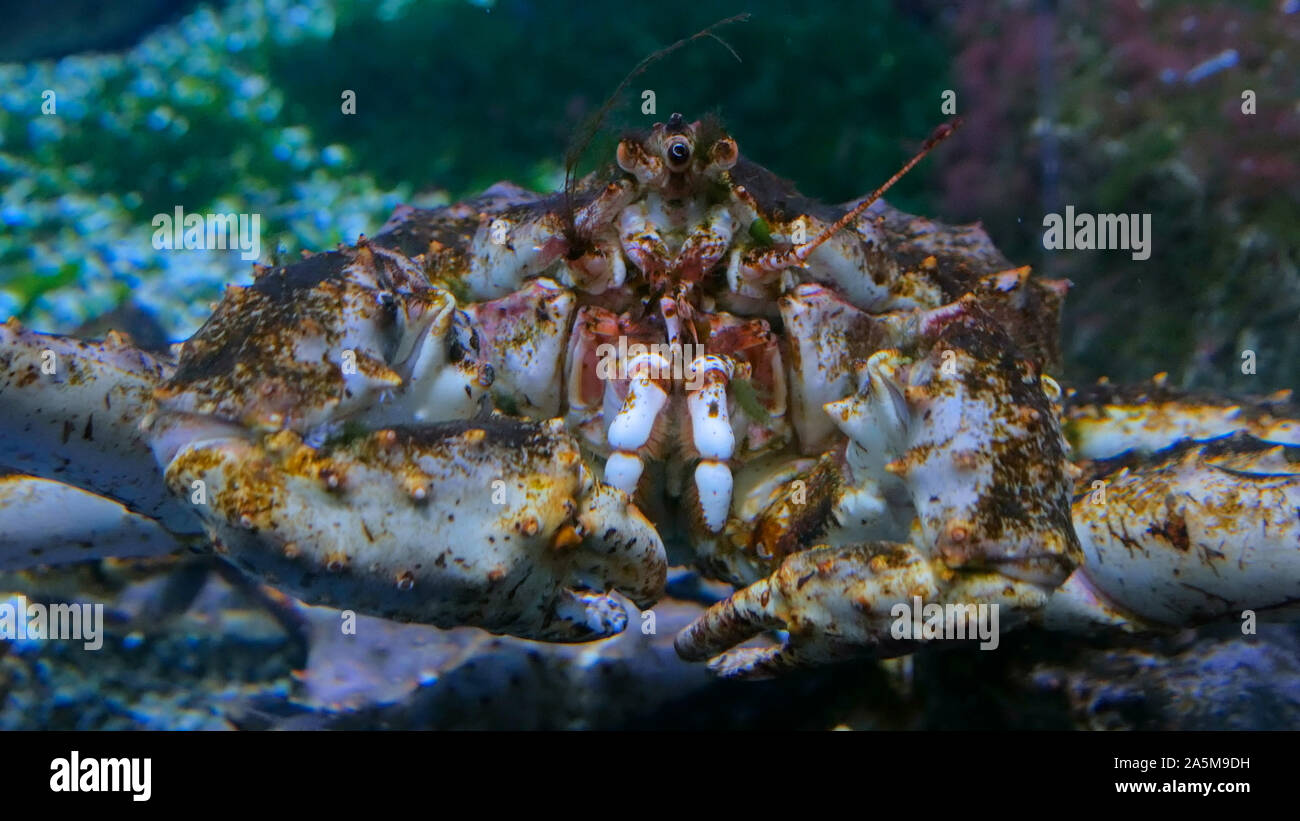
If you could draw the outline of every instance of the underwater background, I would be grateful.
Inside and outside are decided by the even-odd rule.
[[[151,216],[172,211],[262,214],[263,264],[374,233],[397,204],[444,205],[506,179],[539,191],[562,186],[565,150],[579,125],[641,58],[732,13],[753,15],[719,32],[729,48],[705,38],[672,53],[635,79],[584,156],[584,171],[608,157],[622,128],[715,112],[746,154],[822,201],[841,202],[875,189],[945,120],[941,104],[949,90],[966,125],[888,194],[892,205],[948,222],[980,221],[1010,260],[1073,283],[1062,322],[1065,379],[1138,381],[1166,371],[1170,385],[1259,394],[1300,384],[1300,0],[1050,2],[1046,0],[820,2],[809,15],[772,1],[729,5],[433,0],[234,0],[226,2],[6,2],[0,42],[0,318],[16,316],[35,330],[95,335],[115,326],[155,349],[193,333],[227,284],[251,281],[251,265],[235,251],[155,251]],[[114,601],[105,648],[92,654],[69,642],[0,642],[0,728],[465,727],[1300,728],[1300,627],[1268,624],[1248,638],[1232,623],[1155,639],[1077,639],[1028,630],[1006,636],[1000,653],[937,649],[904,661],[855,663],[755,685],[720,682],[674,656],[671,635],[699,611],[692,579],[677,580],[678,597],[658,606],[658,635],[608,638],[603,649],[552,647],[466,629],[443,631],[366,619],[365,642],[342,641],[335,611],[268,600],[271,594],[238,585],[201,556],[0,575],[0,595]],[[1153,214],[1153,253],[1144,261],[1122,251],[1053,252],[1044,248],[1042,217],[1072,204],[1082,211]],[[642,90],[655,90],[657,117],[640,113]],[[343,91],[355,91],[356,114],[342,113]],[[1245,350],[1258,356],[1254,374],[1239,367]],[[1255,114],[1243,113],[1243,91],[1253,91]],[[41,113],[51,89],[58,113]]]

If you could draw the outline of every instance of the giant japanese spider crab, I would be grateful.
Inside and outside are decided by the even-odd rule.
[[[1050,377],[1065,286],[1010,266],[978,226],[950,227],[893,210],[875,195],[854,205],[822,206],[744,157],[718,123],[673,118],[618,143],[616,166],[549,197],[502,182],[472,200],[429,211],[402,206],[375,236],[286,265],[259,268],[250,287],[230,287],[204,327],[165,357],[144,353],[119,333],[95,343],[0,326],[0,463],[0,557],[7,566],[165,551],[198,539],[257,579],[306,600],[436,626],[470,625],[543,641],[580,642],[623,631],[628,618],[613,589],[646,609],[662,595],[668,564],[686,561],[739,588],[678,635],[678,653],[729,676],[757,677],[866,652],[887,657],[915,650],[917,637],[897,638],[898,605],[947,605],[998,604],[1004,626],[1159,628],[1237,614],[1245,608],[1284,613],[1300,596],[1300,474],[1293,462],[1300,439],[1284,396],[1244,403],[1178,395],[1157,382],[1139,389],[1065,392]],[[778,645],[733,649],[766,630],[786,631]]]

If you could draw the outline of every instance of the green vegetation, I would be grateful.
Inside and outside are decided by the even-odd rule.
[[[180,205],[189,213],[261,213],[264,260],[333,245],[377,228],[398,202],[436,203],[471,194],[502,178],[545,190],[559,187],[565,148],[577,123],[596,109],[637,60],[723,16],[696,4],[631,4],[613,11],[570,0],[545,5],[509,0],[488,7],[456,1],[236,0],[215,10],[205,5],[122,54],[76,56],[53,62],[0,66],[0,314],[18,314],[44,329],[65,329],[113,307],[127,295],[155,312],[174,335],[191,332],[226,283],[247,280],[251,270],[233,251],[162,253],[152,248],[150,218]],[[716,111],[749,157],[796,181],[805,193],[836,202],[863,194],[888,176],[935,124],[947,59],[941,44],[884,0],[861,3],[825,3],[814,17],[792,18],[782,3],[751,4],[752,19],[719,32],[744,62],[706,37],[674,53],[635,80],[584,157],[583,171],[607,159],[621,129],[646,126],[678,110],[692,117]],[[894,191],[893,201],[921,210],[928,169],[921,168]],[[643,89],[656,92],[656,115],[640,113]],[[42,91],[56,92],[56,114],[42,115]],[[344,89],[356,93],[356,115],[340,109]]]

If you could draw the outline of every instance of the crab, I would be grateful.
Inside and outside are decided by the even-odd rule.
[[[1058,316],[1069,285],[1009,265],[979,226],[947,226],[891,208],[876,194],[842,206],[821,205],[745,157],[719,123],[676,116],[620,141],[612,166],[548,197],[502,182],[473,199],[437,209],[400,208],[374,236],[285,265],[258,266],[250,286],[230,286],[205,325],[168,355],[146,354],[120,333],[95,343],[29,331],[11,319],[0,331],[0,564],[10,567],[206,547],[255,579],[306,601],[443,627],[465,625],[546,642],[588,642],[626,629],[628,601],[643,610],[662,597],[669,564],[689,564],[737,589],[677,635],[677,653],[729,677],[760,678],[857,655],[903,656],[924,640],[899,633],[898,606],[939,606],[950,623],[965,606],[996,605],[1004,629],[1032,623],[1060,630],[1154,630],[1257,610],[1286,617],[1300,596],[1300,434],[1287,396],[1239,402],[1176,393],[1159,381],[1139,389],[1063,390],[1046,371],[1059,365]],[[745,645],[772,630],[778,644]]]

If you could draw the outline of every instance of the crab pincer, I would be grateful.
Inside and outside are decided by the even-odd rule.
[[[242,568],[310,602],[348,608],[401,621],[416,621],[445,627],[471,625],[522,637],[553,641],[584,641],[618,633],[627,625],[625,607],[607,592],[615,587],[645,608],[661,595],[667,571],[663,545],[654,529],[620,491],[599,484],[582,463],[577,446],[558,420],[540,423],[497,417],[350,433],[314,447],[290,430],[259,436],[203,418],[169,415],[151,421],[151,435],[170,486],[179,493],[202,486],[207,504],[197,506],[218,552]]]
[[[803,504],[788,505],[791,494],[763,489],[773,500],[756,518],[757,528],[734,527],[734,534],[754,545],[758,557],[785,555],[770,573],[709,610],[677,637],[677,651],[690,661],[714,657],[709,666],[726,677],[769,677],[790,669],[860,655],[888,657],[911,652],[924,631],[904,630],[918,610],[941,614],[944,638],[964,632],[972,616],[1003,611],[1005,626],[1023,623],[1045,606],[1052,592],[1081,561],[1068,515],[1069,488],[1063,440],[1049,401],[1053,383],[1044,383],[1028,363],[1008,355],[1003,333],[971,299],[915,315],[911,349],[878,351],[861,367],[857,394],[823,406],[848,440],[843,458],[824,459],[788,484],[809,491]],[[764,630],[788,632],[780,646],[731,649]]]
[[[890,605],[914,593],[930,598],[937,592],[931,566],[909,545],[879,542],[841,548],[819,547],[790,555],[772,575],[745,588],[715,605],[678,635],[675,645],[679,655],[690,662],[710,659],[709,668],[724,677],[750,679],[771,677],[787,671],[863,654],[868,648],[878,648],[884,657],[912,652],[912,643],[900,642],[889,649]],[[787,630],[787,636],[781,644],[758,647],[735,647],[767,630]]]

